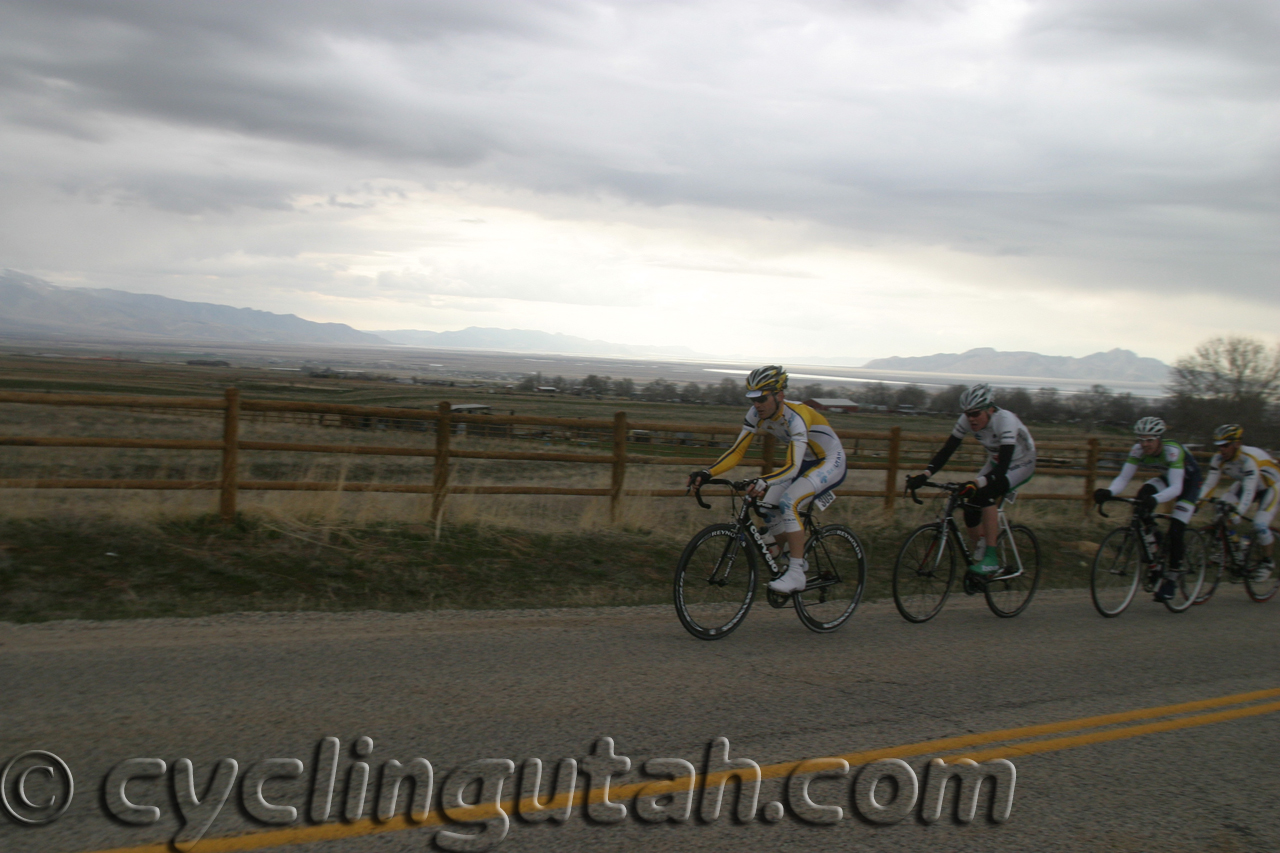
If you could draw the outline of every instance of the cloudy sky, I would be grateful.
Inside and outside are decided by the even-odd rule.
[[[532,328],[634,344],[683,345],[728,355],[910,356],[982,346],[1078,356],[1118,346],[1170,361],[1213,334],[1242,333],[1275,340],[1280,318],[1280,3],[1225,0],[988,0],[708,0],[596,2],[573,0],[320,0],[259,2],[0,0],[0,265],[65,285],[106,287],[283,312],[370,329]]]

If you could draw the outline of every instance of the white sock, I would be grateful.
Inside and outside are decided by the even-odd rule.
[[[975,563],[981,563],[985,556],[987,547],[985,537],[979,537],[975,545],[973,555]]]
[[[793,569],[797,568],[803,572],[807,571],[808,565],[807,561],[802,558],[791,557],[789,563],[789,568]]]

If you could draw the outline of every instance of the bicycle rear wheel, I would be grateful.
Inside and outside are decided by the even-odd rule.
[[[805,557],[809,564],[809,582],[805,590],[792,595],[794,606],[801,623],[814,632],[830,632],[842,625],[856,610],[865,588],[867,562],[865,549],[855,533],[847,527],[832,524],[820,528],[805,546]]]
[[[986,580],[984,591],[989,608],[998,616],[1007,618],[1017,616],[1029,605],[1038,585],[1040,558],[1037,539],[1030,529],[1022,525],[1013,525],[1006,531],[1001,531],[996,546],[999,562],[999,572]]]
[[[1094,558],[1091,576],[1091,594],[1095,608],[1102,615],[1109,618],[1120,615],[1128,606],[1134,597],[1143,569],[1140,543],[1134,530],[1130,526],[1113,529],[1102,541]]]
[[[1184,533],[1184,543],[1185,547],[1181,570],[1178,575],[1174,597],[1164,602],[1166,608],[1173,612],[1184,612],[1195,603],[1201,592],[1206,571],[1207,559],[1207,550],[1204,537],[1197,530],[1187,529]]]
[[[1203,604],[1211,598],[1216,590],[1224,570],[1231,565],[1231,556],[1228,548],[1216,526],[1205,527],[1201,532],[1206,539],[1207,559],[1205,576],[1200,593],[1194,604]]]
[[[893,578],[893,593],[895,605],[902,616],[909,621],[917,623],[928,621],[938,613],[946,600],[955,573],[956,555],[945,525],[938,523],[922,525],[911,533],[900,549],[895,564]]]
[[[1246,592],[1253,601],[1261,603],[1270,600],[1280,588],[1280,576],[1273,570],[1268,578],[1252,581],[1252,573],[1258,569],[1259,564],[1263,558],[1262,546],[1257,542],[1256,537],[1251,543],[1246,557],[1245,572],[1245,582]],[[1273,540],[1280,535],[1273,528],[1272,532]]]
[[[681,624],[698,639],[711,640],[723,638],[740,625],[750,609],[756,589],[756,568],[755,555],[734,524],[717,524],[705,528],[693,537],[684,550],[677,565],[674,582],[675,608]]]

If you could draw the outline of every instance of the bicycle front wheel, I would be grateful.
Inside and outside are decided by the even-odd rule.
[[[865,587],[867,562],[865,549],[855,533],[847,527],[832,524],[820,528],[805,546],[805,557],[809,565],[809,582],[804,590],[793,595],[794,606],[801,623],[815,632],[832,632],[853,615],[861,599]]]
[[[735,525],[717,524],[705,528],[693,537],[684,550],[677,565],[674,583],[675,608],[681,624],[698,639],[711,640],[723,638],[740,625],[750,609],[756,589],[756,571],[755,556]]]
[[[1173,612],[1184,612],[1194,604],[1200,595],[1205,576],[1208,559],[1205,539],[1197,530],[1187,529],[1184,533],[1184,554],[1181,568],[1178,575],[1174,597],[1164,602],[1166,608]]]
[[[1091,576],[1091,593],[1094,605],[1098,612],[1105,617],[1114,617],[1123,613],[1134,597],[1142,572],[1141,546],[1136,533],[1130,526],[1113,529],[1103,540],[1095,556]]]
[[[1206,541],[1206,557],[1207,561],[1205,575],[1200,593],[1196,599],[1195,604],[1203,604],[1211,598],[1216,590],[1224,570],[1231,565],[1231,555],[1227,544],[1216,526],[1205,527],[1201,532]]]
[[[1256,541],[1256,536],[1251,543],[1246,557],[1245,572],[1245,584],[1246,592],[1253,601],[1261,603],[1270,600],[1280,588],[1280,576],[1272,569],[1268,577],[1264,578],[1253,579],[1253,573],[1259,569],[1259,565],[1264,558],[1263,546]],[[1280,533],[1272,530],[1273,541]]]
[[[949,589],[955,573],[956,554],[945,525],[935,523],[921,526],[912,532],[902,546],[895,562],[893,578],[893,593],[895,605],[902,616],[909,621],[917,623],[928,621],[940,611],[949,593]]]
[[[1038,585],[1040,558],[1037,539],[1030,529],[1022,525],[1015,525],[1001,532],[996,545],[999,562],[998,573],[987,579],[984,590],[989,608],[998,616],[1007,618],[1017,616],[1029,605]]]

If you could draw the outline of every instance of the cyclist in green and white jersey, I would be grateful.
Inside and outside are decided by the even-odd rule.
[[[1201,477],[1198,462],[1180,442],[1163,437],[1167,427],[1160,417],[1145,417],[1136,422],[1134,431],[1139,440],[1132,448],[1121,470],[1109,487],[1096,490],[1093,498],[1099,504],[1119,493],[1127,486],[1141,464],[1161,468],[1162,473],[1141,486],[1136,496],[1141,510],[1151,513],[1159,504],[1177,499],[1170,521],[1168,558],[1163,579],[1154,596],[1157,601],[1171,601],[1176,591],[1176,581],[1185,551],[1185,529],[1195,511],[1200,491]]]
[[[1274,538],[1269,526],[1280,503],[1280,465],[1265,451],[1259,448],[1243,445],[1243,428],[1236,423],[1218,426],[1213,435],[1214,444],[1219,448],[1209,463],[1209,473],[1201,489],[1199,500],[1203,502],[1209,498],[1223,474],[1235,482],[1223,497],[1241,514],[1248,510],[1256,500],[1259,506],[1252,519],[1255,539],[1262,548],[1263,559],[1255,570],[1252,580],[1258,584],[1268,579],[1274,571]]]
[[[907,487],[914,491],[944,466],[966,435],[973,435],[988,452],[988,459],[975,478],[959,493],[965,500],[964,518],[973,547],[972,552],[975,563],[968,568],[978,574],[989,575],[998,570],[998,556],[994,547],[998,534],[998,504],[1004,495],[1024,484],[1033,476],[1036,463],[1035,444],[1027,428],[1013,412],[995,407],[992,389],[987,383],[970,386],[960,397],[961,415],[947,440],[923,472],[907,478]]]

